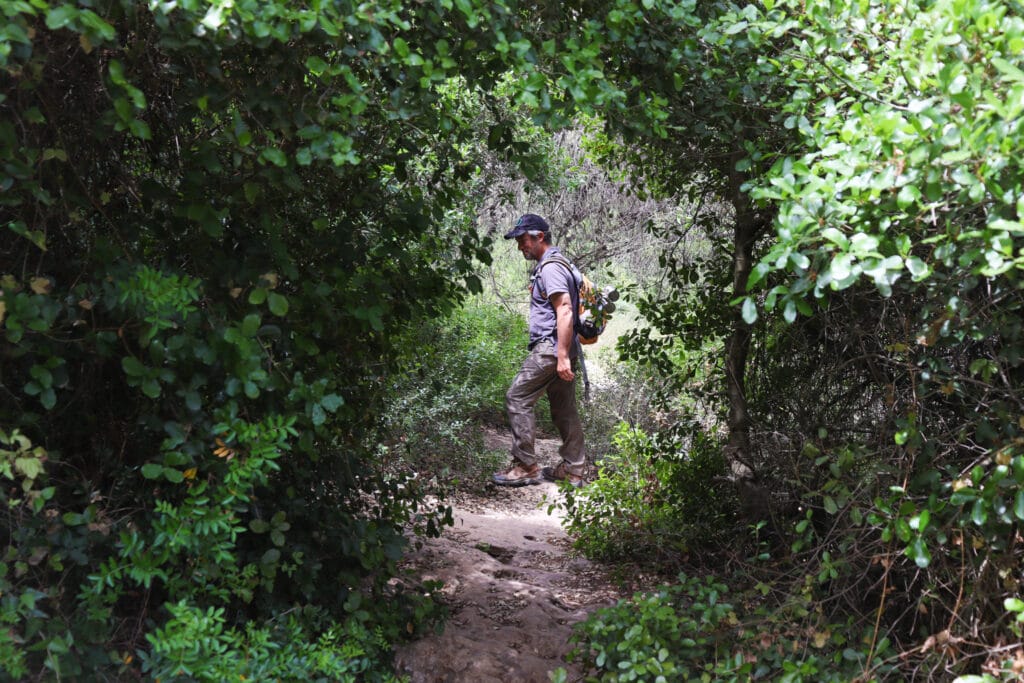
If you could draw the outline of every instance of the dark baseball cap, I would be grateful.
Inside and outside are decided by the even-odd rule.
[[[523,215],[518,219],[513,228],[504,235],[505,239],[512,239],[531,231],[547,233],[551,230],[548,224],[541,216],[532,213],[528,213]]]

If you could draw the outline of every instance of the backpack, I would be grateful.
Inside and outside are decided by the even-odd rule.
[[[573,284],[569,288],[575,333],[580,344],[595,344],[603,332],[615,309],[614,301],[618,299],[618,292],[612,288],[604,293],[561,254],[553,254],[538,265],[534,276],[539,278],[542,268],[551,263],[559,263],[572,277]]]

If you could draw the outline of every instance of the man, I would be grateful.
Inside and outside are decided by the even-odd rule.
[[[513,437],[512,464],[508,469],[494,474],[493,480],[497,485],[514,486],[537,484],[543,480],[556,481],[566,480],[574,486],[581,486],[585,465],[582,427],[576,407],[573,363],[578,348],[575,337],[570,290],[577,275],[560,263],[544,263],[561,252],[552,245],[549,224],[537,214],[524,214],[504,238],[515,239],[525,259],[538,261],[531,276],[529,317],[529,353],[506,395],[506,405]],[[540,467],[534,450],[535,420],[534,406],[544,392],[549,398],[552,419],[561,436],[561,463],[555,467]]]

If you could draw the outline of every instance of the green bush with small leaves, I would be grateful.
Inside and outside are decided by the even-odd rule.
[[[789,609],[777,609],[750,595],[740,595],[726,603],[730,591],[724,579],[711,575],[700,578],[680,573],[678,582],[647,593],[639,593],[608,608],[600,609],[574,628],[573,641],[579,644],[567,660],[580,661],[588,672],[587,680],[606,682],[649,681],[654,683],[761,680],[782,683],[839,683],[852,680],[879,681],[894,668],[885,660],[891,653],[884,642],[878,646],[873,666],[865,666],[864,656],[855,649],[842,647],[842,636],[833,637],[833,632],[842,633],[843,625],[807,625],[813,621],[803,618],[797,626],[797,613]],[[552,680],[566,680],[564,669],[553,673]]]
[[[250,624],[241,629],[228,627],[223,608],[202,609],[183,601],[169,606],[170,618],[159,628],[146,636],[151,648],[140,654],[141,669],[147,676],[159,681],[183,681],[272,680],[293,681],[304,680],[340,683],[375,681],[381,683],[397,683],[398,679],[389,674],[380,672],[378,662],[386,658],[391,643],[381,631],[372,632],[353,618],[342,625],[330,625],[317,633],[312,631],[309,619],[290,615],[261,628]]]
[[[621,423],[613,438],[614,451],[598,462],[598,476],[579,490],[567,489],[564,505],[566,513],[565,527],[573,537],[575,546],[590,557],[609,559],[635,559],[661,566],[674,566],[692,550],[721,539],[733,526],[735,499],[730,487],[708,484],[724,472],[724,462],[714,442],[697,434],[689,450],[678,450],[679,443],[653,439],[641,430]]]
[[[527,336],[524,316],[473,298],[449,315],[423,325],[407,334],[405,360],[401,371],[395,375],[383,414],[387,453],[386,458],[394,468],[402,465],[449,482],[457,478],[480,480],[508,454],[488,454],[483,451],[482,425],[504,423],[504,396],[518,368]]]

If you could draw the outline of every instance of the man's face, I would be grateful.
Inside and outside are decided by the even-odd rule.
[[[543,242],[543,237],[528,234],[524,234],[516,237],[518,248],[523,254],[525,259],[530,260],[538,260],[539,256],[538,251]]]

